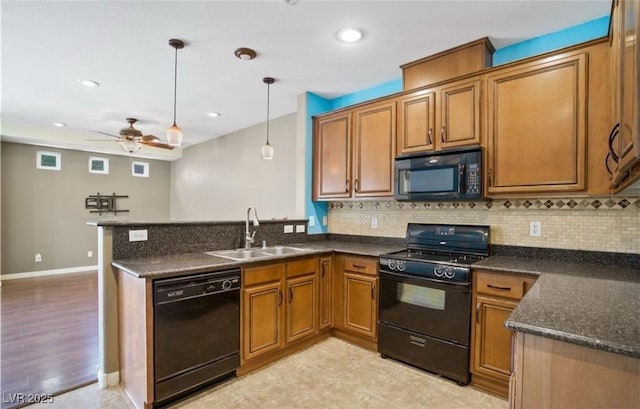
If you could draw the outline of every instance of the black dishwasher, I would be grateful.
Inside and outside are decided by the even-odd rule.
[[[239,328],[240,290],[240,269],[219,272],[206,273],[185,277],[158,280],[154,281],[154,382],[155,392],[154,407],[161,406],[206,385],[234,374],[239,365],[240,332]]]

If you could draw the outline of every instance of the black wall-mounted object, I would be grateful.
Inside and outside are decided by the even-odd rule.
[[[91,195],[85,198],[85,209],[91,209],[89,213],[98,213],[100,216],[103,213],[111,213],[115,214],[125,212],[129,212],[129,210],[118,210],[116,204],[116,199],[121,198],[129,198],[125,195],[117,195],[114,193],[111,195],[101,195],[99,192],[95,195]]]

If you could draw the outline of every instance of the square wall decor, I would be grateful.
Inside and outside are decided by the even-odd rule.
[[[141,162],[135,161],[133,162],[132,163],[132,174],[133,176],[142,177],[149,177],[149,163],[145,162]]]
[[[90,157],[88,165],[90,173],[103,174],[109,174],[109,158],[94,157]]]
[[[60,171],[61,169],[61,153],[56,152],[37,151],[37,160],[36,165],[37,169],[55,170]]]

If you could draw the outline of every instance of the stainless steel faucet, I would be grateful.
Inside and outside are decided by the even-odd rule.
[[[249,221],[251,212],[253,209],[253,214],[252,223],[254,227],[259,226],[259,222],[257,212],[257,210],[250,205],[247,210],[246,226],[245,235],[245,249],[251,249],[251,244],[255,241],[254,237],[256,233],[256,229],[252,232],[254,233],[250,233],[249,228]]]

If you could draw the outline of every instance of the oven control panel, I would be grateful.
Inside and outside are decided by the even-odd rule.
[[[382,256],[380,259],[380,271],[393,273],[430,279],[434,279],[443,281],[470,282],[470,268],[440,263],[399,259],[401,258],[386,257]]]

